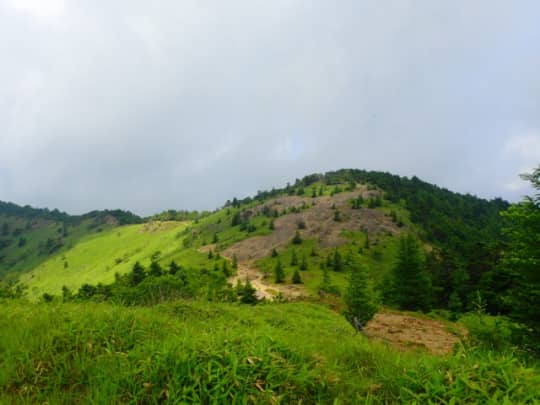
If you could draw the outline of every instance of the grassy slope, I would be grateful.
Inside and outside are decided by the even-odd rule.
[[[84,283],[109,283],[113,281],[115,272],[122,274],[128,272],[136,260],[148,266],[151,256],[156,252],[160,252],[159,261],[165,267],[172,259],[183,266],[198,268],[204,267],[211,268],[215,264],[198,251],[201,247],[212,243],[216,233],[218,240],[215,249],[222,250],[234,243],[250,237],[269,234],[271,231],[268,226],[271,218],[261,215],[254,216],[249,221],[257,228],[252,232],[241,230],[239,226],[232,227],[231,223],[234,213],[253,208],[259,203],[253,202],[238,208],[224,208],[196,222],[152,222],[148,224],[125,226],[85,237],[71,249],[55,255],[39,265],[31,272],[22,276],[21,281],[29,286],[29,297],[35,299],[45,292],[59,294],[63,285],[75,290]],[[380,285],[393,264],[398,239],[389,236],[383,238],[375,245],[372,240],[371,249],[364,249],[366,235],[361,232],[349,232],[344,235],[350,242],[338,248],[344,260],[350,251],[368,266],[375,284]],[[309,270],[301,273],[308,293],[316,294],[322,281],[322,272],[319,264],[335,249],[321,249],[315,240],[304,241],[300,246],[290,246],[284,251],[280,251],[280,259],[284,265],[288,282],[294,270],[289,264],[292,248],[296,249],[299,260],[304,253],[308,260]],[[385,201],[384,206],[379,209],[387,213],[394,210],[407,226],[411,226],[407,211],[399,205]],[[331,272],[332,283],[342,290],[347,286],[347,273]],[[276,259],[266,258],[256,263],[263,272],[272,273]],[[310,256],[312,246],[318,252],[317,258]],[[327,187],[323,190],[328,195],[333,188]],[[306,196],[312,195],[310,189],[305,189]]]
[[[180,301],[152,308],[127,308],[101,304],[58,304],[42,305],[17,302],[4,303],[0,319],[0,403],[157,403],[166,399],[173,403],[300,403],[357,403],[406,402],[429,403],[527,403],[540,398],[540,375],[538,369],[528,369],[511,356],[466,351],[450,358],[438,358],[420,353],[399,353],[381,344],[370,342],[354,331],[341,316],[319,305],[298,303],[250,306]]]
[[[164,265],[174,259],[186,265],[197,267],[206,263],[206,256],[195,251],[182,251],[182,231],[186,228],[187,222],[154,222],[146,224],[122,226],[102,233],[89,236],[78,243],[71,250],[54,256],[40,265],[33,272],[21,276],[21,281],[29,286],[29,297],[34,298],[45,292],[56,294],[60,293],[63,285],[75,290],[84,283],[96,284],[100,282],[105,283],[113,282],[115,273],[123,274],[130,271],[135,262],[139,261],[144,265],[148,265],[153,254],[160,252],[161,261]]]
[[[96,226],[93,220],[89,219],[82,222],[76,225],[67,227],[68,234],[63,236],[63,228],[62,223],[50,220],[40,220],[30,221],[19,217],[0,215],[0,225],[8,224],[10,232],[8,236],[0,236],[0,239],[9,240],[10,244],[5,248],[0,250],[0,276],[10,274],[16,274],[25,272],[31,270],[50,257],[51,252],[45,246],[48,238],[56,242],[61,238],[62,244],[54,253],[62,252],[72,248],[80,239],[93,234],[113,228],[113,226],[104,224]],[[23,237],[26,242],[23,246],[19,246],[19,239]],[[21,235],[12,235],[17,228]]]

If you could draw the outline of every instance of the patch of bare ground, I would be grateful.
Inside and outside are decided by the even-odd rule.
[[[343,231],[362,231],[367,233],[372,241],[376,240],[380,235],[389,234],[397,235],[401,229],[387,216],[379,210],[366,208],[353,210],[349,201],[361,195],[366,199],[380,192],[369,190],[361,186],[355,191],[339,193],[331,197],[327,196],[312,198],[293,196],[285,196],[272,199],[257,208],[261,210],[266,206],[272,210],[282,212],[292,207],[298,207],[302,212],[283,215],[275,219],[274,224],[275,230],[269,235],[252,237],[239,242],[226,249],[224,254],[230,258],[235,253],[239,261],[252,261],[268,256],[274,248],[278,249],[288,245],[298,228],[298,223],[303,222],[306,229],[299,230],[303,239],[318,239],[319,244],[323,247],[339,246],[347,241],[342,236]],[[339,211],[340,221],[335,221],[335,210]]]
[[[280,294],[287,299],[297,299],[305,295],[305,289],[300,285],[275,284],[271,282],[266,275],[253,267],[248,263],[239,262],[236,275],[230,278],[229,280],[234,286],[239,279],[244,284],[247,278],[256,290],[256,294],[259,299],[263,299],[272,300]]]
[[[409,315],[383,312],[376,314],[374,318],[368,323],[364,331],[367,336],[372,339],[386,342],[397,348],[402,350],[421,349],[436,355],[444,355],[452,352],[455,344],[459,342],[462,337],[466,337],[467,331],[463,328],[453,324],[453,326],[456,332],[451,331],[448,325],[439,321],[414,317]]]

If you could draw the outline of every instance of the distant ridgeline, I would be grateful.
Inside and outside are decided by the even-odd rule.
[[[13,203],[0,201],[0,279],[5,276],[30,270],[51,255],[58,252],[71,247],[81,238],[89,234],[99,232],[117,226],[144,222],[142,218],[130,212],[121,210],[113,210],[93,211],[83,215],[70,215],[58,210],[39,209],[28,206],[23,207]]]
[[[469,306],[478,290],[487,302],[488,310],[494,313],[505,313],[509,310],[499,297],[499,293],[507,290],[511,281],[496,267],[505,241],[501,235],[502,220],[500,213],[508,208],[509,204],[501,199],[488,200],[452,192],[420,180],[416,177],[408,178],[387,173],[352,169],[345,169],[322,174],[311,174],[279,189],[258,192],[255,196],[226,202],[225,208],[236,208],[265,201],[270,198],[282,195],[313,195],[321,185],[334,186],[336,192],[354,189],[357,183],[367,184],[381,190],[386,201],[400,205],[409,212],[411,221],[416,225],[419,237],[429,246],[425,264],[431,275],[435,307],[446,307],[450,301],[457,312]],[[79,216],[71,216],[57,210],[37,209],[0,202],[0,278],[9,273],[20,273],[32,269],[52,254],[73,246],[77,240],[86,235],[121,225],[140,223],[149,220],[201,221],[213,213],[206,211],[182,211],[168,210],[145,219],[125,211],[95,211]]]

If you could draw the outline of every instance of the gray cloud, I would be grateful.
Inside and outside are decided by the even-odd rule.
[[[375,169],[420,177],[458,191],[515,200],[527,190],[516,174],[540,163],[540,5],[535,1],[371,2],[345,1],[162,1],[157,4],[139,1],[0,0],[0,199],[58,208],[76,213],[98,208],[126,208],[145,215],[167,208],[214,208],[229,198],[276,186],[308,173],[347,167]]]

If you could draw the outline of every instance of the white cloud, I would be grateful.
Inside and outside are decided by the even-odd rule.
[[[29,15],[41,22],[52,22],[59,19],[64,16],[65,10],[65,0],[3,0],[3,4],[15,10]]]

